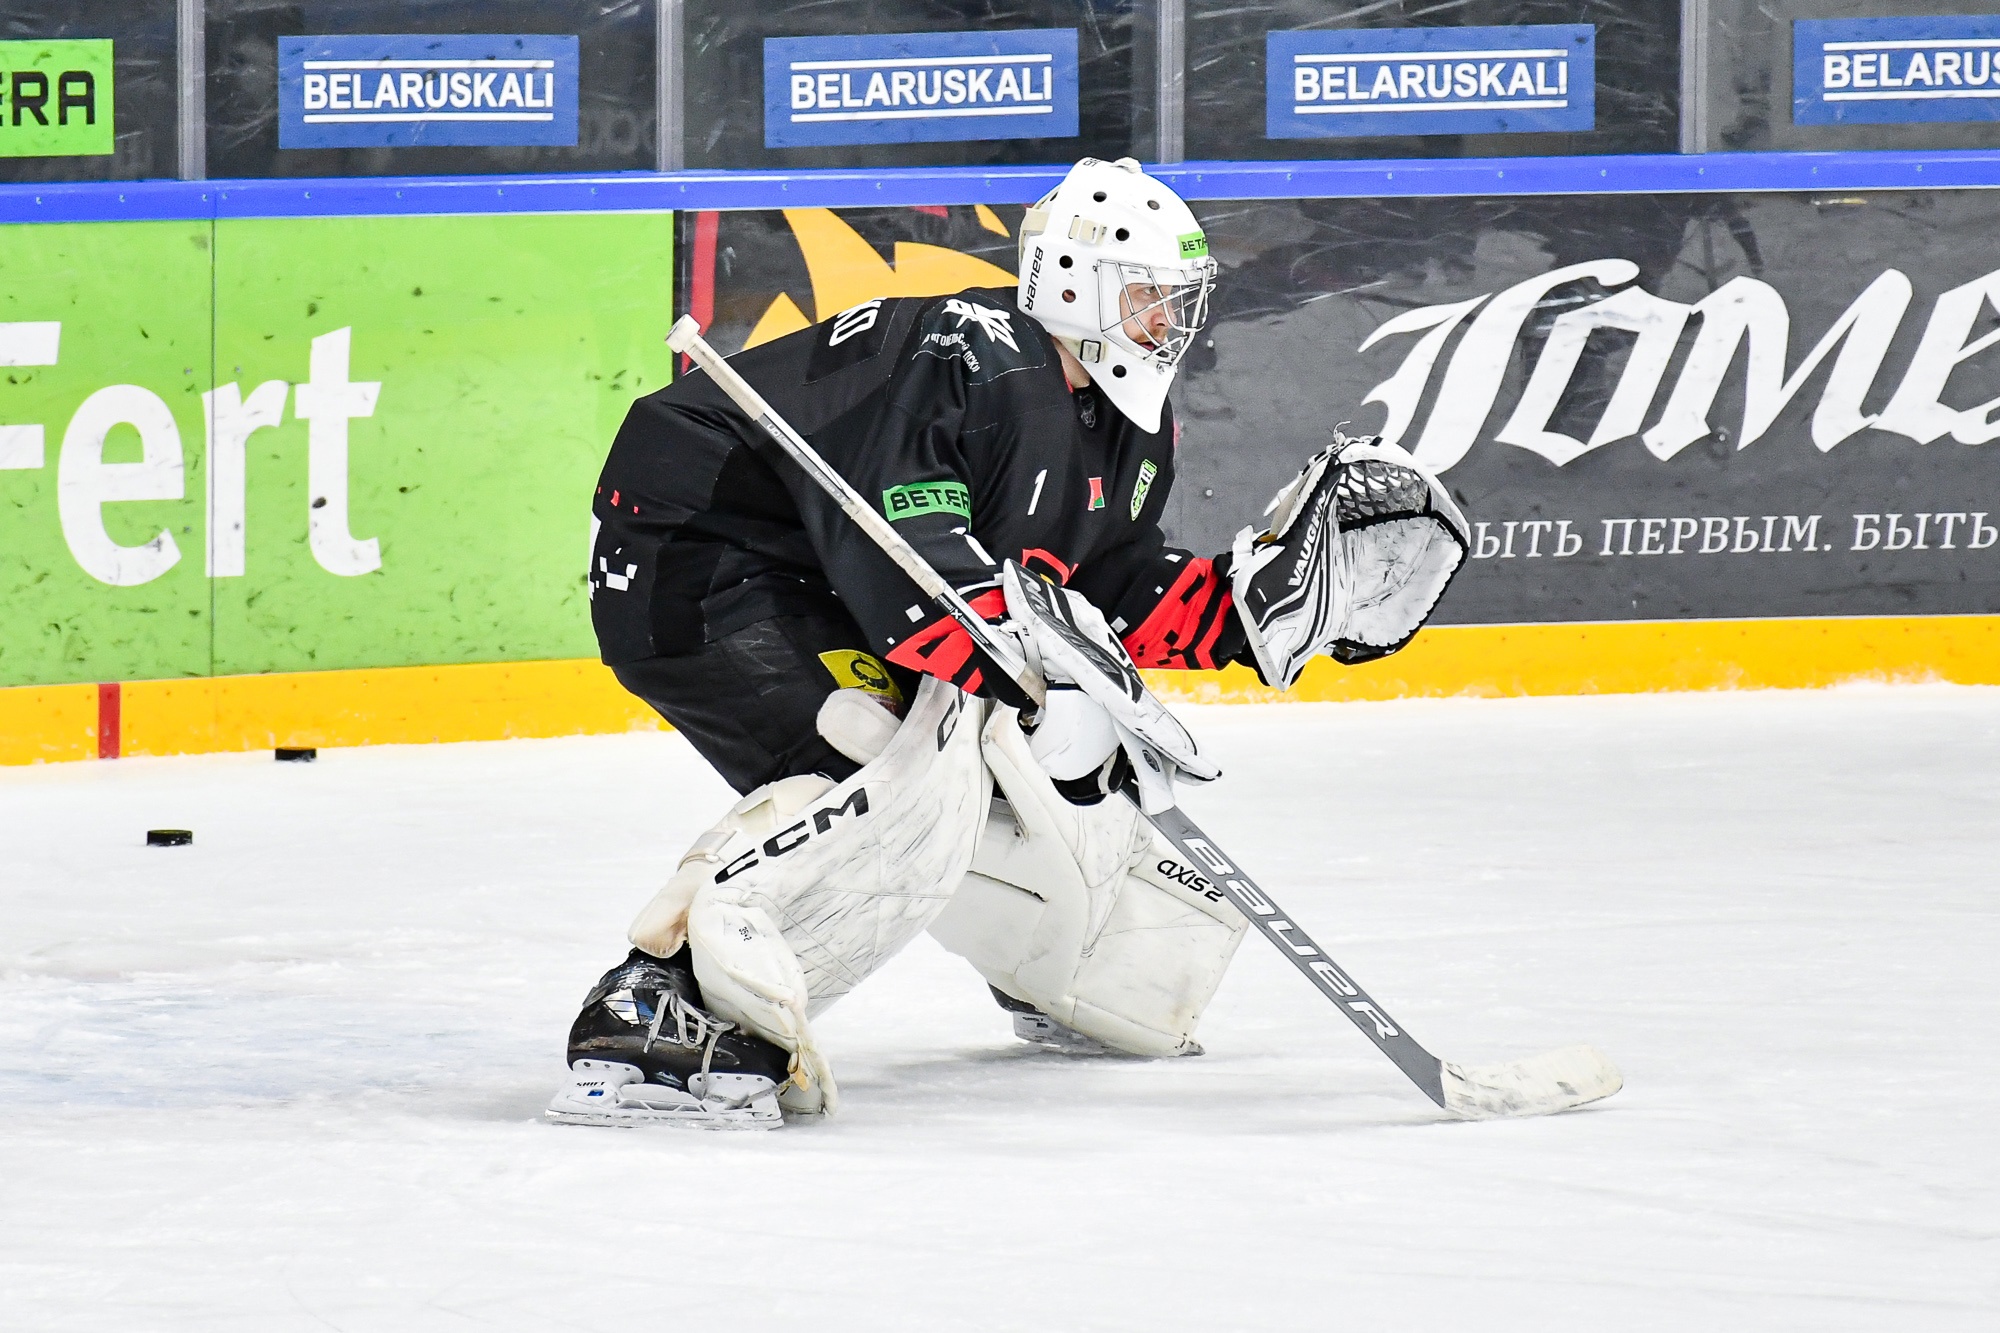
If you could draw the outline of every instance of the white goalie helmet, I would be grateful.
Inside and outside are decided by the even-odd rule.
[[[1162,183],[1145,175],[1133,158],[1109,162],[1087,158],[1076,163],[1059,186],[1027,211],[1020,232],[1018,306],[1068,347],[1115,406],[1136,425],[1149,433],[1159,430],[1162,407],[1178,365],[1205,320],[1215,271],[1202,228],[1186,204]]]

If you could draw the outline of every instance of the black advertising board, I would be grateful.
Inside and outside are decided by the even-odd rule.
[[[1475,557],[1440,609],[1444,624],[1993,612],[2000,607],[2000,469],[1985,444],[2000,437],[2000,245],[1993,240],[2000,195],[1961,191],[1922,193],[1542,196],[1504,199],[1321,201],[1197,205],[1222,268],[1214,320],[1175,393],[1185,428],[1177,526],[1191,545],[1218,549],[1334,420],[1385,432],[1438,469],[1475,524]]]
[[[1211,325],[1189,356],[1174,395],[1183,433],[1168,526],[1181,543],[1219,552],[1340,421],[1353,432],[1384,431],[1438,470],[1474,524],[1474,555],[1437,617],[1456,624],[1975,613],[2000,610],[2000,483],[1988,440],[2000,445],[2000,196],[1978,190],[1917,193],[1560,196],[1196,203],[1220,271]],[[1006,280],[1019,210],[956,208],[689,214],[682,227],[683,295],[728,351],[875,295]]]

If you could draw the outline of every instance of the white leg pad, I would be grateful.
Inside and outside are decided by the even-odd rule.
[[[688,912],[700,888],[726,863],[725,848],[739,851],[746,840],[755,843],[796,818],[803,809],[835,786],[829,778],[812,774],[791,777],[754,789],[736,802],[717,824],[699,837],[682,859],[676,871],[628,928],[629,941],[654,957],[669,958],[688,940]]]
[[[819,1093],[830,1110],[834,1085],[826,1061],[813,1039],[808,1019],[836,1001],[924,930],[944,907],[970,867],[991,786],[979,749],[983,705],[951,686],[927,677],[887,748],[847,781],[823,789],[790,809],[772,800],[770,822],[736,829],[716,849],[694,892],[687,916],[697,979],[710,1010],[796,1053],[794,1078],[803,1081],[786,1106]]]
[[[1134,1054],[1164,1056],[1194,1050],[1194,1031],[1248,925],[1209,881],[1181,865],[1129,801],[1113,797],[1091,807],[1076,807],[1061,797],[1033,759],[1011,710],[1000,709],[983,730],[983,754],[1005,799],[992,808],[971,872],[931,930],[946,948],[967,958],[992,985],[1107,1046]]]

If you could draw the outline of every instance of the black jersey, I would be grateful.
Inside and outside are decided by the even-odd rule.
[[[1209,666],[1227,593],[1213,564],[1167,546],[1158,523],[1174,477],[1174,426],[1169,413],[1157,434],[1140,431],[1091,386],[1071,392],[1050,335],[1015,307],[1011,289],[974,290],[949,297],[878,299],[732,358],[731,363],[922,556],[985,614],[998,615],[998,562],[1010,558],[1078,590],[1107,615],[1143,665]],[[593,622],[607,663],[690,653],[703,643],[779,614],[846,614],[887,659],[978,688],[968,639],[704,373],[696,372],[634,403],[612,446],[593,503],[596,532],[590,578]]]

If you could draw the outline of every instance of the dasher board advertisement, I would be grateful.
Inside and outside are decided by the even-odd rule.
[[[1272,139],[1401,135],[1449,135],[1592,130],[1595,120],[1595,27],[1587,24],[1486,27],[1274,31],[1267,34],[1267,136]]]
[[[1024,138],[1067,138],[1079,135],[1077,30],[1075,28],[767,39],[764,46],[765,144],[769,148]]]
[[[1798,124],[1874,124],[2000,120],[2000,16],[1963,16],[1794,21],[1794,122]]]
[[[409,35],[311,36],[279,39],[279,140],[281,149],[461,146],[576,146],[580,43],[576,36],[506,35]]]
[[[114,43],[110,40],[44,40],[40,41],[0,41],[0,157],[105,156],[114,152]]]

